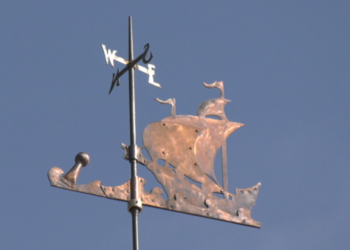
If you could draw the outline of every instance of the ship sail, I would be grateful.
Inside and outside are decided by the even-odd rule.
[[[214,192],[221,193],[227,190],[227,184],[220,185],[215,175],[214,166],[215,158],[220,147],[226,149],[226,138],[237,129],[245,125],[244,124],[230,121],[226,118],[224,107],[230,101],[224,98],[222,82],[216,82],[213,84],[203,84],[206,86],[219,88],[221,92],[221,97],[216,99],[211,99],[204,102],[198,107],[198,116],[184,115],[176,115],[174,111],[175,109],[175,100],[171,101],[161,101],[157,99],[160,103],[167,103],[172,105],[172,116],[162,119],[162,121],[153,123],[146,127],[143,135],[144,145],[152,159],[154,163],[150,169],[165,187],[162,181],[169,181],[169,178],[164,178],[164,172],[173,167],[178,179],[185,178],[179,176],[186,176],[195,181],[201,184],[201,189],[206,195]],[[165,166],[157,167],[154,164],[160,159],[165,161]],[[166,190],[168,196],[172,197],[176,191],[174,190]],[[221,119],[213,119],[207,116],[215,116]],[[159,176],[161,171],[163,176]]]

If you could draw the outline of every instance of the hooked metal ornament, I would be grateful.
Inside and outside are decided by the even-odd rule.
[[[175,98],[166,101],[156,100],[163,104],[168,104],[172,106],[171,116],[165,118],[160,121],[149,124],[143,131],[143,147],[137,147],[132,149],[124,144],[121,145],[124,150],[124,159],[128,160],[132,158],[149,169],[154,175],[163,188],[155,187],[148,192],[143,188],[147,181],[139,176],[137,185],[130,180],[120,186],[111,187],[103,186],[99,180],[83,185],[76,184],[79,173],[82,167],[87,165],[90,157],[85,153],[77,154],[76,163],[70,171],[65,175],[62,169],[55,167],[51,168],[48,174],[52,186],[122,201],[142,209],[142,205],[214,219],[260,228],[261,224],[251,218],[251,211],[256,201],[261,183],[250,188],[242,189],[235,188],[235,194],[229,192],[227,184],[227,165],[226,138],[237,129],[245,124],[229,121],[226,116],[224,106],[231,101],[224,98],[224,87],[223,82],[216,82],[212,84],[203,83],[206,88],[220,88],[220,98],[211,99],[203,102],[199,107],[197,116],[185,115],[176,115]],[[221,147],[222,154],[223,186],[220,185],[215,175],[214,166],[215,157]],[[130,185],[137,186],[137,200],[130,200]],[[141,152],[142,148],[146,149],[151,159],[147,159]],[[113,56],[114,60],[120,61],[113,51],[104,54]],[[167,199],[162,198],[164,188]],[[217,116],[219,120],[210,118],[209,116]],[[198,183],[200,187],[192,183],[189,179]],[[214,194],[222,194],[222,198]],[[147,53],[148,48],[143,55]]]

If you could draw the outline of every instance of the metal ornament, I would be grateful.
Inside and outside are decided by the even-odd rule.
[[[183,213],[260,228],[261,224],[251,218],[251,211],[256,201],[261,183],[250,188],[242,189],[235,188],[235,194],[228,192],[227,167],[227,157],[226,140],[230,134],[245,124],[229,121],[225,114],[224,106],[231,101],[224,98],[224,83],[218,80],[212,84],[203,83],[206,88],[216,88],[220,90],[220,98],[211,99],[199,104],[197,116],[176,114],[176,101],[174,97],[165,101],[155,98],[159,103],[171,105],[171,116],[165,118],[160,121],[149,124],[143,131],[143,147],[136,146],[136,126],[134,69],[137,69],[149,75],[149,83],[160,88],[160,83],[154,83],[154,65],[148,64],[148,69],[136,64],[141,61],[147,64],[153,58],[153,54],[147,61],[146,56],[149,49],[149,43],[144,46],[145,51],[134,60],[133,53],[132,21],[130,16],[129,21],[129,61],[117,56],[117,50],[108,50],[102,43],[107,65],[109,61],[113,67],[115,61],[127,64],[125,68],[113,75],[110,94],[116,84],[119,85],[119,79],[125,72],[129,71],[130,138],[130,146],[123,144],[124,158],[131,163],[131,179],[122,185],[111,187],[102,185],[101,181],[95,181],[88,184],[77,184],[77,179],[82,168],[89,164],[90,158],[87,153],[79,153],[75,159],[75,164],[67,174],[60,168],[54,167],[49,170],[48,175],[52,186],[69,190],[127,202],[128,208],[132,215],[133,227],[133,243],[134,249],[138,249],[138,215],[143,206],[148,206]],[[152,172],[162,187],[155,187],[148,192],[143,188],[147,181],[137,175],[137,163],[143,165]],[[219,183],[215,175],[214,168],[215,158],[220,148],[222,153],[222,168],[223,186]],[[151,159],[147,159],[142,152],[142,148],[146,149]],[[166,199],[161,196],[165,190]],[[211,118],[213,116],[219,119]]]
[[[142,62],[146,64],[152,60],[153,56],[152,52],[151,54],[150,52],[150,58],[146,61],[146,56],[149,49],[149,44],[147,43],[144,47],[145,51],[136,59],[129,63],[130,62],[116,55],[117,51],[115,50],[114,49],[112,53],[110,49],[107,50],[105,45],[103,43],[102,46],[105,56],[107,66],[110,61],[112,67],[114,67],[114,61],[117,61],[126,65],[128,65],[121,71],[119,71],[119,67],[117,73],[118,74],[113,74],[112,82],[111,87],[109,93],[111,93],[115,85],[116,82],[118,87],[120,85],[119,78],[127,71],[132,68],[134,68],[140,71],[149,75],[149,83],[159,88],[161,88],[161,84],[154,82],[153,76],[155,75],[155,71],[152,69],[155,69],[155,65],[151,64],[148,64],[148,69],[140,65],[136,65],[142,58]]]
[[[155,186],[149,193],[143,188],[147,180],[138,177],[139,187],[138,192],[143,205],[231,222],[259,228],[261,224],[251,218],[250,213],[252,208],[255,204],[261,183],[250,188],[242,189],[235,188],[235,194],[229,193],[227,189],[227,169],[226,160],[222,164],[224,181],[223,188],[218,182],[214,172],[214,159],[221,146],[223,157],[226,159],[225,143],[228,136],[244,124],[230,121],[225,117],[224,106],[231,101],[224,98],[223,82],[216,82],[211,85],[203,83],[206,87],[211,88],[215,87],[221,89],[221,97],[203,102],[198,109],[198,116],[182,115],[175,115],[175,99],[170,99],[166,101],[155,99],[161,103],[171,104],[172,108],[171,116],[150,124],[144,129],[143,136],[144,147],[151,157],[151,161],[142,155],[141,148],[137,147],[136,152],[136,161],[145,166],[152,172],[165,191],[168,199],[162,198],[163,189]],[[130,180],[121,186],[109,187],[104,186],[98,181],[84,185],[76,185],[76,179],[68,184],[67,178],[73,170],[78,169],[75,165],[69,173],[61,178],[63,171],[57,168],[52,168],[49,173],[51,185],[75,191],[92,194],[118,200],[130,201]],[[124,150],[124,159],[130,160],[130,148],[124,144],[121,145]],[[209,118],[207,116],[217,116],[220,120]],[[202,186],[200,188],[188,179],[190,179]],[[214,194],[225,194],[223,199]],[[83,152],[76,158],[83,157]],[[159,164],[161,159],[165,164]]]

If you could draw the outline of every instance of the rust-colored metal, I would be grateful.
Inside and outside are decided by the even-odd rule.
[[[205,101],[198,107],[198,116],[182,115],[176,115],[175,108],[175,98],[164,101],[157,99],[160,103],[166,103],[172,105],[171,116],[163,119],[162,121],[149,124],[143,132],[144,147],[152,159],[148,161],[143,155],[139,147],[131,148],[123,144],[125,160],[133,159],[147,167],[154,175],[163,188],[155,187],[149,192],[145,191],[144,187],[146,180],[139,177],[130,180],[121,186],[109,187],[103,186],[99,180],[85,185],[77,185],[76,181],[82,166],[87,164],[89,158],[87,154],[81,153],[76,157],[76,165],[63,177],[63,170],[57,167],[53,167],[48,174],[52,186],[123,201],[142,209],[142,205],[225,221],[259,228],[261,224],[250,217],[251,209],[255,204],[259,191],[260,183],[250,188],[242,189],[235,189],[235,194],[228,192],[227,175],[227,157],[226,140],[229,135],[245,124],[229,121],[226,116],[224,110],[225,105],[231,101],[224,99],[224,89],[223,82],[216,82],[212,84],[204,84],[206,88],[220,88],[220,98]],[[215,175],[214,168],[215,157],[221,146],[222,150],[223,184],[219,183]],[[131,184],[136,190],[138,199],[131,199]],[[162,196],[164,188],[167,199]],[[207,116],[215,116],[219,119],[213,119]]]
[[[66,175],[62,177],[62,180],[67,184],[71,186],[75,185],[80,172],[82,167],[84,167],[89,164],[90,160],[90,158],[88,154],[81,152],[76,156],[75,161],[76,163],[72,168]]]
[[[248,189],[236,189],[236,195],[230,194],[230,199],[228,200],[217,197],[214,195],[209,195],[206,199],[200,191],[196,196],[187,197],[185,192],[181,192],[176,193],[173,199],[165,199],[161,196],[164,191],[158,187],[153,188],[150,192],[145,191],[144,187],[146,180],[139,177],[138,180],[140,185],[138,185],[139,190],[139,194],[142,204],[137,204],[140,206],[147,206],[198,216],[224,221],[260,228],[261,224],[250,217],[251,210],[254,205],[259,191],[260,183]],[[129,210],[131,180],[122,185],[113,187],[103,186],[101,182],[97,180],[87,184],[78,185],[78,184],[68,185],[63,179],[64,171],[58,167],[54,167],[49,170],[48,176],[52,186],[69,190],[107,198],[127,202]],[[193,184],[187,183],[182,188],[193,188]],[[201,200],[205,201],[199,206],[192,204],[197,203]],[[199,189],[194,190],[199,192]],[[175,180],[175,182],[180,180]]]

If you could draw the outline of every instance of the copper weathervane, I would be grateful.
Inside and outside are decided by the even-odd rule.
[[[174,98],[163,101],[156,98],[159,103],[171,105],[171,115],[158,122],[151,123],[143,130],[143,147],[136,146],[136,126],[134,68],[149,75],[149,83],[157,87],[161,87],[159,83],[154,82],[155,66],[149,63],[153,56],[151,52],[149,59],[145,59],[149,49],[149,44],[144,45],[145,52],[133,60],[133,47],[132,24],[130,16],[129,23],[129,57],[128,61],[116,55],[117,51],[107,50],[106,46],[102,45],[107,64],[114,66],[114,60],[127,65],[124,69],[113,75],[110,94],[115,85],[119,85],[119,79],[125,72],[129,73],[130,139],[130,146],[122,144],[124,151],[124,158],[131,163],[131,179],[122,185],[111,187],[103,186],[100,180],[87,184],[77,184],[77,179],[82,167],[88,165],[90,159],[87,153],[79,153],[75,159],[76,163],[68,173],[64,175],[64,171],[57,167],[50,168],[48,175],[52,186],[70,190],[127,202],[133,219],[133,243],[134,249],[138,249],[138,215],[141,211],[143,206],[148,206],[219,220],[260,228],[261,224],[251,218],[251,211],[256,201],[261,184],[259,183],[250,188],[241,189],[235,188],[235,194],[228,192],[227,169],[227,157],[226,140],[230,134],[245,124],[229,121],[225,114],[224,106],[231,101],[224,98],[224,83],[218,80],[212,84],[203,83],[206,88],[216,88],[220,90],[220,97],[204,101],[198,108],[197,116],[176,114],[176,102]],[[162,187],[155,187],[148,192],[143,188],[147,181],[137,175],[137,163],[141,164],[151,171]],[[220,148],[222,153],[222,173],[223,185],[220,184],[215,175],[214,168],[215,158]],[[147,159],[141,152],[142,147],[146,149],[151,159]],[[148,69],[137,64],[140,60],[147,65]],[[165,191],[167,199],[162,198],[163,190]],[[217,119],[212,119],[214,115]]]

